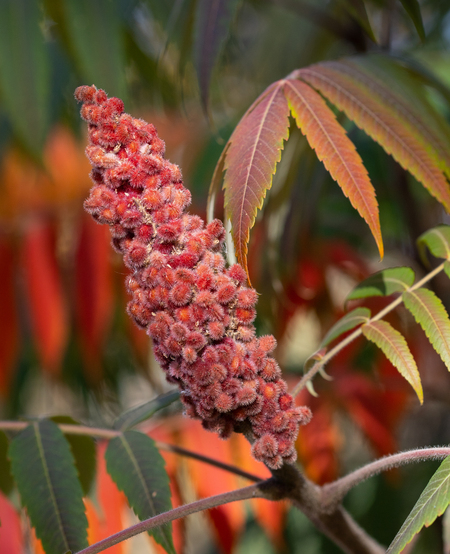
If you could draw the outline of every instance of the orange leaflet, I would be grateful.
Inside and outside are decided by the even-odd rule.
[[[54,234],[55,230],[51,223],[43,220],[36,220],[31,222],[25,232],[22,248],[22,261],[31,319],[37,350],[44,370],[55,377],[59,373],[68,334],[68,322],[61,278],[56,259]]]

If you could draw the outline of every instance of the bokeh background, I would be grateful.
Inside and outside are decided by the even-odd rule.
[[[94,426],[108,426],[121,411],[169,390],[153,357],[148,337],[126,318],[125,267],[110,247],[108,232],[83,212],[82,203],[90,187],[89,164],[84,155],[86,135],[72,91],[81,84],[93,84],[125,102],[126,111],[155,124],[171,161],[180,165],[194,199],[191,211],[205,216],[208,187],[223,146],[248,105],[271,83],[300,67],[328,59],[379,52],[419,67],[428,99],[444,121],[450,117],[450,3],[444,0],[328,0],[321,3],[293,0],[0,0],[0,418],[5,419],[65,414]],[[249,266],[253,284],[261,294],[257,324],[261,333],[273,332],[280,343],[276,354],[290,383],[294,384],[302,372],[302,363],[316,348],[327,329],[343,313],[345,296],[357,282],[386,265],[411,265],[419,275],[427,270],[415,247],[415,239],[431,226],[450,221],[439,205],[381,148],[339,115],[359,150],[377,191],[387,255],[381,266],[367,228],[316,158],[294,123],[272,189],[251,236]],[[327,482],[372,458],[404,448],[450,443],[450,380],[444,366],[407,314],[400,308],[390,320],[406,334],[417,358],[425,390],[425,405],[420,408],[412,392],[381,354],[361,340],[337,357],[327,369],[334,380],[316,379],[317,399],[306,391],[300,400],[313,408],[314,421],[302,430],[297,447],[306,473],[318,483]],[[337,549],[317,533],[303,516],[283,504],[260,503],[225,506],[175,525],[177,553],[337,553]],[[348,495],[346,505],[367,530],[388,545],[437,465],[429,463],[370,479]],[[175,442],[265,475],[265,468],[251,459],[248,446],[239,436],[224,444],[195,423],[183,419],[176,404],[151,423],[150,435],[159,440]],[[99,457],[88,506],[92,540],[113,532],[133,521],[124,499],[109,479]],[[216,469],[166,455],[176,503],[228,490],[241,484],[236,478]],[[41,552],[23,514],[17,517],[17,491],[0,477],[0,541],[32,554]],[[420,535],[414,553],[443,551],[442,519]],[[153,552],[156,546],[142,537],[132,544],[114,547],[116,553]],[[432,285],[449,307],[450,289],[445,276]],[[385,300],[371,300],[370,308],[382,309]],[[224,215],[218,199],[216,215]]]

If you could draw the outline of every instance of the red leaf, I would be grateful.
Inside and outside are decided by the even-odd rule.
[[[257,209],[261,208],[267,190],[271,187],[276,165],[280,160],[283,141],[288,139],[289,115],[289,108],[283,93],[284,81],[279,81],[270,86],[256,101],[243,117],[230,138],[230,144],[225,161],[226,172],[224,182],[226,210],[232,224],[232,232],[237,258],[247,272],[247,259],[249,232],[255,221]]]
[[[439,165],[429,153],[423,144],[424,140],[419,140],[416,135],[421,136],[420,129],[415,128],[411,121],[406,121],[400,114],[385,102],[384,98],[377,94],[376,88],[368,87],[365,79],[360,79],[355,71],[350,73],[348,66],[341,62],[326,62],[296,71],[293,75],[304,80],[317,89],[378,143],[418,180],[450,211],[450,193],[447,181],[441,171]]]
[[[23,261],[25,282],[30,308],[30,315],[37,349],[44,370],[55,377],[59,372],[68,333],[68,328],[66,309],[64,303],[63,290],[55,253],[53,228],[49,223],[42,221],[35,221],[27,227],[23,241]]]
[[[6,497],[0,492],[0,539],[1,551],[8,554],[21,554],[24,552],[25,546],[23,542],[20,518],[16,511]]]
[[[2,325],[0,331],[0,394],[5,395],[8,391],[12,372],[16,356],[19,341],[18,334],[18,324],[15,300],[14,252],[7,240],[2,238],[0,241],[0,312]]]
[[[82,346],[82,350],[88,369],[86,377],[92,384],[96,384],[101,378],[101,358],[102,348],[110,320],[113,302],[109,239],[108,230],[103,226],[98,225],[88,216],[83,216],[76,256],[75,279],[76,283],[75,300],[77,325]]]
[[[286,80],[284,88],[285,94],[298,126],[306,137],[311,147],[315,150],[318,157],[353,205],[368,224],[375,239],[381,256],[383,256],[383,246],[375,192],[362,161],[353,144],[347,136],[345,131],[336,120],[335,116],[318,93],[304,83],[294,80]]]

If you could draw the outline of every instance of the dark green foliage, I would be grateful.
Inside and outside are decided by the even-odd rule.
[[[172,508],[168,477],[164,467],[164,461],[151,438],[144,434],[136,431],[126,431],[124,434],[110,441],[105,456],[108,471],[120,490],[123,490],[132,508],[142,521]],[[172,538],[172,527],[170,523],[160,528],[155,528],[148,532],[162,545],[169,554],[175,554]]]
[[[69,550],[77,551],[87,547],[87,522],[82,499],[83,493],[76,471],[73,456],[68,443],[56,424],[49,420],[34,421],[11,441],[9,452],[13,474],[21,496],[22,503],[26,508],[37,535],[41,540],[46,554],[60,554]]]

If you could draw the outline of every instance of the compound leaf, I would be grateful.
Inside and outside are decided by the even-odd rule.
[[[389,268],[376,273],[371,276],[356,286],[352,292],[347,297],[346,302],[353,300],[369,297],[378,296],[388,296],[397,292],[402,292],[409,288],[414,283],[415,277],[414,271],[408,267],[398,267],[396,268]]]
[[[420,376],[415,361],[403,336],[387,322],[382,320],[370,322],[362,326],[361,330],[364,336],[379,347],[389,360],[398,370],[403,377],[410,383],[417,395],[422,405],[423,401],[423,391]]]
[[[69,551],[75,552],[87,547],[87,520],[82,499],[83,493],[77,474],[72,453],[69,444],[56,424],[49,420],[34,421],[11,441],[9,450],[12,472],[20,492],[22,503],[26,508],[32,524],[35,528],[37,537],[40,538],[46,554],[59,554]]]
[[[440,299],[430,290],[423,288],[416,289],[418,290],[404,292],[402,296],[405,306],[413,315],[416,320],[421,326],[433,346],[449,370],[450,370],[450,322],[449,317]]]
[[[400,554],[403,549],[422,528],[422,527],[431,525],[446,509],[450,502],[450,457],[446,457],[423,491],[414,507],[389,547],[386,554]]]
[[[425,146],[426,140],[421,131],[412,121],[407,119],[385,100],[385,96],[378,92],[379,83],[372,79],[366,74],[362,77],[356,68],[352,69],[343,61],[321,63],[295,71],[292,75],[308,82],[341,110],[363,130],[376,141],[419,181],[443,204],[447,211],[450,211],[450,189],[439,164]]]
[[[151,438],[140,432],[130,430],[110,441],[105,456],[108,471],[120,490],[124,491],[131,506],[141,521],[172,509],[168,477],[164,467],[164,461]],[[172,537],[172,527],[170,523],[161,527],[157,527],[149,531],[156,541],[170,554],[175,554]]]
[[[255,221],[257,209],[261,208],[267,191],[271,187],[276,165],[280,159],[284,141],[288,139],[289,118],[289,108],[283,92],[284,81],[279,81],[270,86],[255,102],[240,121],[229,140],[230,143],[224,165],[226,172],[223,185],[225,192],[225,207],[232,224],[232,235],[238,260],[248,273],[247,258],[249,232]]]
[[[302,81],[290,79],[285,82],[284,91],[292,113],[296,120],[298,126],[332,177],[339,185],[352,204],[369,226],[377,244],[381,256],[383,256],[383,246],[375,191],[371,183],[367,172],[353,144],[347,136],[345,131],[337,121],[335,116],[320,95]]]

